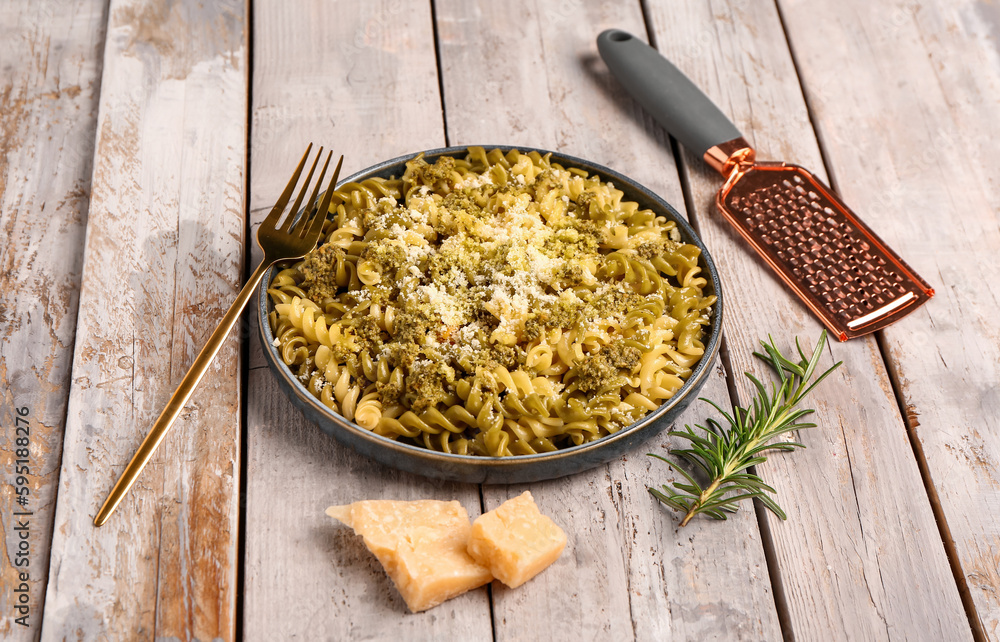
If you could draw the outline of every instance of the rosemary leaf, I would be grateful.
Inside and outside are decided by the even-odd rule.
[[[739,501],[756,498],[783,521],[787,516],[773,498],[777,491],[747,468],[765,462],[767,451],[791,451],[805,446],[797,442],[770,442],[783,434],[817,425],[801,420],[815,411],[797,408],[798,404],[824,379],[843,362],[838,362],[812,380],[827,338],[825,329],[811,354],[807,356],[798,340],[796,344],[799,360],[793,361],[781,353],[769,335],[769,342],[760,341],[763,351],[753,354],[768,365],[779,379],[767,386],[751,373],[745,373],[757,392],[749,407],[736,406],[730,414],[710,400],[702,399],[722,414],[725,424],[710,418],[703,425],[685,426],[685,430],[673,430],[669,434],[688,442],[688,447],[671,449],[670,454],[691,466],[695,474],[687,472],[677,463],[655,454],[648,455],[660,459],[684,478],[658,489],[648,488],[652,496],[665,505],[684,514],[680,526],[684,526],[696,515],[701,514],[725,521],[727,512],[735,512]],[[705,478],[704,486],[695,476]]]

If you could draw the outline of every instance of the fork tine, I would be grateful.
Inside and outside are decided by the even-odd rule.
[[[281,231],[287,233],[292,227],[304,197],[309,188],[315,170],[323,151],[323,147],[320,148],[301,187],[294,203],[289,212],[288,218],[282,223]],[[307,218],[310,212],[306,210],[303,214],[302,218]],[[307,209],[313,201],[311,198],[307,203]]]
[[[291,231],[292,235],[304,238],[304,233],[310,221],[314,218],[318,195],[321,187],[332,156],[332,149],[328,154],[321,172],[314,187],[302,216]]]
[[[323,200],[313,221],[308,231],[306,238],[318,238],[327,215],[334,190],[338,180],[344,158],[343,154],[339,160],[327,189],[324,195]]]
[[[290,180],[276,202],[271,211],[262,223],[262,226],[268,226],[275,227],[279,218],[285,207],[299,178],[306,161],[311,151],[313,144],[309,143],[306,150]]]

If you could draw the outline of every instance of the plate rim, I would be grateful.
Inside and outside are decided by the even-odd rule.
[[[273,341],[268,315],[273,306],[266,291],[279,265],[271,265],[256,288],[258,332],[269,368],[283,384],[282,389],[325,433],[386,465],[431,477],[459,480],[483,477],[477,481],[490,483],[490,470],[497,471],[500,482],[531,481],[573,474],[611,460],[661,432],[666,426],[651,430],[657,422],[673,409],[681,410],[691,402],[687,397],[702,386],[713,366],[721,347],[724,299],[718,271],[705,244],[687,220],[664,199],[644,185],[612,169],[589,160],[541,148],[511,145],[459,145],[420,151],[385,160],[361,170],[338,182],[336,187],[385,174],[422,154],[427,159],[467,153],[469,147],[481,147],[487,150],[499,149],[505,153],[514,150],[524,153],[537,152],[543,156],[551,154],[552,161],[565,167],[574,166],[599,175],[605,182],[622,183],[615,188],[628,187],[627,193],[636,191],[651,203],[666,211],[679,227],[685,242],[698,246],[717,300],[713,305],[711,328],[704,353],[690,376],[672,397],[664,401],[658,408],[618,431],[594,441],[550,452],[502,457],[445,453],[383,437],[348,420],[320,402],[283,362]],[[517,474],[527,469],[561,461],[570,458],[581,460],[579,466],[569,465],[569,470],[550,475]],[[471,475],[466,472],[449,470],[456,468],[471,467],[480,474]],[[416,458],[422,465],[408,465],[391,455],[409,460]],[[437,465],[435,470],[427,470],[428,463]]]

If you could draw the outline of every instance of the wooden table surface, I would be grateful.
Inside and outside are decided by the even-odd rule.
[[[1,0],[0,9],[0,316],[0,529],[0,637],[11,640],[370,640],[931,640],[1000,639],[1000,188],[996,144],[1000,129],[1000,4],[970,0],[683,0],[423,1],[224,0]],[[794,161],[817,172],[937,290],[931,302],[878,335],[828,346],[823,363],[845,363],[812,397],[819,426],[799,434],[807,449],[773,456],[758,469],[790,516],[784,522],[749,504],[726,523],[697,518],[685,527],[645,491],[675,476],[646,455],[674,444],[665,435],[605,466],[567,478],[521,486],[481,486],[438,482],[384,468],[341,446],[304,418],[281,392],[263,359],[249,312],[131,492],[106,527],[95,529],[92,516],[260,255],[250,241],[309,140],[345,153],[347,174],[394,156],[450,144],[511,144],[554,149],[606,165],[656,190],[695,224],[719,267],[727,300],[723,354],[702,395],[725,404],[750,398],[744,370],[761,371],[750,354],[769,333],[787,350],[796,336],[813,343],[822,327],[730,229],[711,203],[721,178],[670,139],[622,90],[596,53],[595,37],[614,26],[651,41],[714,99],[766,159]],[[327,506],[368,498],[457,498],[474,516],[527,489],[568,534],[568,548],[552,568],[516,591],[495,583],[413,616],[360,540],[322,514]],[[677,423],[702,422],[711,409],[695,402]]]

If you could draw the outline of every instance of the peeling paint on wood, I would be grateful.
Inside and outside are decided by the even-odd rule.
[[[99,530],[92,525],[94,514],[239,288],[243,261],[243,201],[247,100],[245,15],[243,3],[155,2],[124,0],[111,3],[106,43],[88,229],[70,396],[43,633],[46,639],[69,637],[124,639],[233,639],[235,627],[240,421],[240,361],[235,337],[224,346],[185,410],[111,520]]]
[[[76,318],[100,76],[100,58],[106,7],[102,0],[65,5],[56,2],[0,3],[0,210],[0,227],[4,241],[0,248],[0,432],[0,462],[4,482],[0,488],[1,542],[0,564],[0,638],[13,641],[37,639],[41,626],[53,519]],[[26,505],[17,505],[14,487],[19,435],[15,432],[17,408],[28,408],[29,446]],[[21,556],[19,522],[27,528],[30,557]]]

